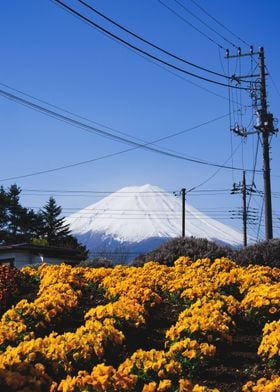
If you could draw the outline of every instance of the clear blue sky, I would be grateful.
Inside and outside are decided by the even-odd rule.
[[[168,72],[165,67],[149,60],[109,38],[65,11],[50,0],[2,0],[0,4],[1,65],[0,88],[14,94],[8,86],[136,138],[150,142],[193,127],[229,113],[228,89],[175,71]],[[73,209],[84,207],[98,200],[94,194],[84,197],[55,191],[77,190],[114,191],[126,186],[149,183],[167,190],[190,189],[209,179],[199,190],[230,190],[234,182],[241,182],[242,172],[222,169],[210,179],[218,168],[188,162],[141,149],[137,149],[106,159],[54,172],[15,179],[3,180],[97,158],[127,149],[127,145],[89,133],[0,96],[1,135],[0,172],[1,184],[6,187],[15,182],[22,188],[22,203],[27,207],[41,207],[52,194],[67,214]],[[162,0],[173,12],[157,0],[86,0],[89,4],[127,28],[159,46],[191,62],[220,73],[251,73],[250,57],[239,60],[224,60],[224,49],[219,49],[216,43],[235,53],[236,49],[213,31],[213,29],[246,52],[248,47],[202,12],[191,0]],[[229,29],[256,49],[264,45],[267,66],[273,80],[267,79],[269,108],[276,118],[280,118],[279,33],[280,1],[236,0],[195,0],[198,4]],[[177,154],[215,163],[243,168],[252,169],[257,143],[256,135],[244,139],[231,134],[229,116],[218,121],[157,143],[160,149],[170,149]],[[228,224],[241,229],[241,220],[231,220],[228,211],[242,205],[241,196],[233,196],[226,192],[213,192],[209,194],[189,193],[186,199],[189,203]],[[280,212],[279,137],[275,136],[271,145],[271,164],[274,218],[276,226],[280,227]],[[62,0],[67,4],[124,39],[165,60],[166,56],[129,36],[85,8],[76,0]],[[237,101],[249,106],[251,102],[247,94],[232,90],[231,109],[238,110]],[[242,121],[242,125],[252,125],[252,110],[243,108],[230,119]],[[189,71],[222,82],[226,80],[180,63],[169,57],[168,61]],[[255,195],[250,205],[261,213],[262,199]],[[257,174],[255,182],[259,190],[263,189],[262,175]],[[182,5],[211,27],[212,31],[186,11]],[[262,169],[261,146],[256,169]],[[16,92],[18,96],[36,103],[41,103]],[[247,181],[251,182],[252,172],[247,172]],[[265,232],[261,225],[259,234],[261,239]],[[276,227],[273,235],[279,236],[280,230]],[[189,23],[193,24],[202,34],[193,28]],[[228,159],[236,149],[234,156]]]

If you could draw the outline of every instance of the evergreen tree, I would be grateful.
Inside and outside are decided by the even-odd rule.
[[[1,185],[0,190],[0,244],[4,243],[6,239],[7,231],[8,211],[8,206],[9,202],[8,197],[4,188]]]
[[[23,242],[43,243],[45,244],[78,250],[85,259],[88,254],[88,250],[82,245],[78,243],[77,239],[70,234],[69,225],[65,224],[65,218],[61,217],[62,208],[56,204],[55,198],[51,197],[44,207],[38,213],[31,209],[24,208],[20,203],[20,197],[21,189],[15,184],[9,187],[7,191],[2,187],[0,187],[0,245],[13,244]]]
[[[89,252],[86,246],[80,244],[76,238],[72,235],[69,235],[65,237],[60,244],[60,246],[62,246],[65,248],[75,249],[79,251],[79,252],[83,258],[83,259],[87,259],[89,254]]]
[[[66,237],[70,235],[69,225],[65,224],[65,218],[60,218],[62,208],[56,204],[55,198],[50,197],[48,202],[42,209],[40,213],[41,214],[44,228],[45,237],[48,241],[49,245],[55,245],[59,246],[63,241]]]
[[[29,209],[23,208],[20,220],[20,234],[18,234],[18,238],[23,242],[29,242],[33,240],[34,238],[38,238],[39,239],[43,237],[44,232],[43,221],[42,217],[40,213],[35,213],[33,209]]]
[[[15,183],[9,187],[7,193],[6,191],[7,203],[8,203],[6,211],[7,211],[6,218],[6,236],[5,243],[15,243],[28,241],[30,236],[29,231],[29,222],[28,209],[21,206],[20,202],[19,202],[21,190]]]
[[[15,238],[19,230],[20,221],[22,214],[22,208],[20,204],[19,203],[19,196],[21,192],[21,189],[15,184],[9,187],[7,194],[9,202],[8,211],[8,232]]]

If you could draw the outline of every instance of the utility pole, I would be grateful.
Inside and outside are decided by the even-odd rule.
[[[259,81],[252,82],[255,86],[259,85],[256,89],[255,93],[257,124],[253,127],[257,130],[255,132],[251,132],[246,129],[242,125],[236,124],[232,130],[234,132],[238,135],[244,137],[254,133],[259,133],[262,139],[263,155],[263,172],[264,194],[265,220],[265,230],[266,240],[272,239],[273,237],[272,209],[271,192],[270,167],[270,154],[269,137],[278,131],[274,126],[274,121],[273,114],[268,112],[267,107],[266,78],[265,65],[264,48],[261,46],[258,52],[254,52],[252,45],[249,53],[242,54],[240,48],[238,48],[238,55],[230,55],[228,49],[226,52],[226,59],[232,58],[258,55],[259,63],[259,75],[232,75],[231,79],[239,84],[246,78],[249,80],[258,76]]]
[[[174,196],[179,197],[177,196],[181,196],[182,198],[182,238],[186,237],[185,236],[185,213],[186,195],[186,188],[182,188],[179,192],[177,191],[173,192]]]
[[[182,188],[181,190],[182,202],[182,238],[186,237],[185,236],[185,210],[186,194],[186,188]]]
[[[243,184],[242,188],[243,204],[243,242],[245,248],[247,245],[247,213],[246,194],[246,175],[244,170],[243,172]]]
[[[264,51],[262,46],[259,51],[260,84],[260,89],[261,109],[259,113],[260,124],[258,126],[262,134],[263,148],[263,169],[264,191],[265,222],[265,231],[267,240],[273,238],[272,211],[271,192],[270,169],[269,142],[269,135],[275,133],[273,122],[273,115],[267,112],[267,101],[265,72]]]
[[[246,183],[246,173],[247,172],[243,171],[243,178],[242,183],[237,184],[235,183],[233,184],[233,188],[231,192],[231,194],[243,193],[242,194],[243,206],[242,210],[243,230],[243,244],[245,248],[247,245],[247,224],[249,217],[252,221],[254,219],[253,212],[248,211],[247,204],[247,195],[251,193],[256,191],[253,186],[247,186]]]

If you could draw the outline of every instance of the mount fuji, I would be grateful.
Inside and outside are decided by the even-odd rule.
[[[182,205],[180,200],[173,195],[156,186],[148,185],[126,187],[83,209],[69,216],[66,221],[70,226],[72,233],[78,240],[87,247],[92,255],[103,254],[110,252],[125,251],[129,260],[141,253],[150,251],[169,239],[181,236],[182,226]],[[187,203],[186,208],[186,227],[185,232],[186,236],[205,238],[212,241],[233,246],[240,246],[242,242],[242,234],[226,225],[205,215]]]

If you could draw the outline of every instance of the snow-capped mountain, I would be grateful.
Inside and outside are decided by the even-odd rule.
[[[110,249],[117,248],[121,245],[125,247],[130,254],[149,251],[168,239],[181,236],[182,226],[182,207],[180,199],[156,186],[145,185],[143,186],[132,186],[123,188],[116,192],[68,217],[67,220],[73,235],[93,253],[103,248]],[[186,219],[185,232],[186,236],[193,236],[231,245],[237,246],[242,244],[242,234],[235,230],[207,216],[186,203]]]

